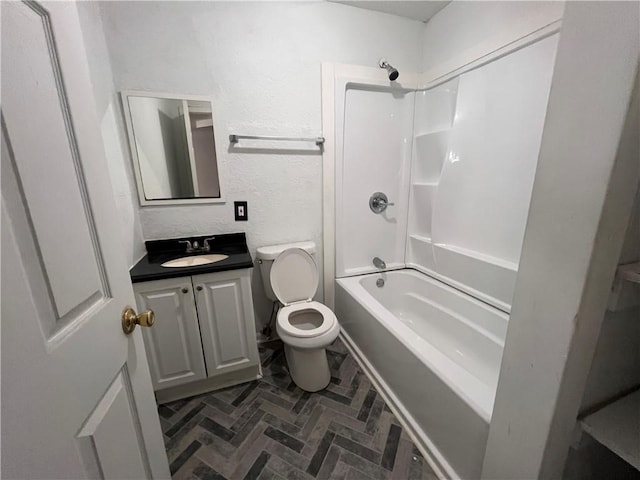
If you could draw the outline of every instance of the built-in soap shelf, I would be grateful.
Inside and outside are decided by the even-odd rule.
[[[423,182],[415,181],[417,182],[412,182],[413,187],[422,188],[437,187],[439,182]]]
[[[416,93],[415,99],[413,152],[412,159],[410,200],[408,220],[406,251],[406,263],[433,272],[437,270],[435,260],[432,236],[432,216],[441,179],[443,167],[448,158],[456,107],[458,77],[434,88]]]
[[[442,167],[448,153],[449,140],[451,129],[447,128],[417,135],[415,136],[415,152],[413,178],[414,182],[419,183],[437,183],[440,178]]]
[[[518,264],[507,260],[489,255],[473,250],[466,248],[448,244],[436,243],[435,245],[439,250],[450,252],[459,256],[474,260],[481,264],[491,265],[507,272],[517,273],[518,268]]]
[[[410,238],[419,242],[427,243],[428,244],[432,244],[432,238],[429,236],[420,235],[416,234],[412,234],[411,233]]]
[[[415,138],[418,139],[423,137],[427,137],[450,132],[451,128],[450,126],[444,126],[431,130],[418,133],[415,134]]]
[[[581,426],[590,436],[638,470],[640,470],[640,390],[636,390],[582,419]]]

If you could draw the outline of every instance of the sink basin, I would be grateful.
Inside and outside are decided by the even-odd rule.
[[[184,267],[199,266],[213,263],[221,261],[229,257],[228,255],[220,254],[207,254],[205,255],[189,256],[176,259],[165,262],[160,265],[163,267],[167,267],[171,268]]]

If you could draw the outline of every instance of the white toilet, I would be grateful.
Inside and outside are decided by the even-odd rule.
[[[279,300],[284,306],[277,314],[276,330],[283,343],[290,374],[295,384],[305,391],[314,392],[324,389],[330,383],[330,373],[325,348],[337,338],[340,328],[334,313],[327,306],[312,300],[318,285],[318,270],[312,255],[315,253],[315,244],[311,242],[299,242],[258,248],[257,253],[266,294],[272,300]]]

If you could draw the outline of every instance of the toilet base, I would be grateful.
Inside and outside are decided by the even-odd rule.
[[[305,349],[299,349],[285,344],[284,349],[290,374],[292,379],[297,386],[303,390],[310,392],[315,392],[324,389],[329,385],[331,377],[325,348]]]

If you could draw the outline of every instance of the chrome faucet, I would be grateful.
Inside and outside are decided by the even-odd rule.
[[[210,251],[210,246],[209,241],[213,240],[216,238],[214,237],[210,237],[205,239],[204,240],[203,246],[202,250],[207,252]]]
[[[178,243],[186,243],[186,253],[192,253],[194,250],[192,243],[188,240],[179,240]]]
[[[215,237],[211,237],[204,239],[202,247],[197,239],[193,241],[187,240],[181,240],[177,243],[186,243],[186,248],[185,253],[202,252],[209,252],[211,248],[209,242],[210,241],[215,239]]]
[[[381,270],[382,270],[386,269],[386,265],[384,261],[378,257],[374,257],[373,259],[373,263],[375,267]]]

